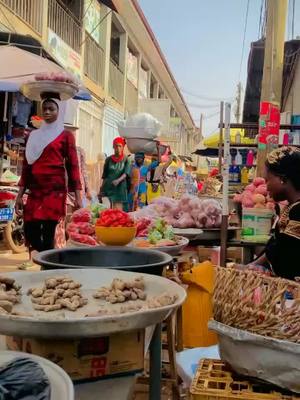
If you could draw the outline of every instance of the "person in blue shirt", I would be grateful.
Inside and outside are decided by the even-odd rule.
[[[155,169],[159,164],[159,160],[153,161],[150,165],[145,165],[145,154],[141,152],[135,154],[135,158],[134,163],[131,169],[130,181],[129,202],[129,207],[130,211],[134,211],[145,206],[147,203],[147,176],[148,172]]]

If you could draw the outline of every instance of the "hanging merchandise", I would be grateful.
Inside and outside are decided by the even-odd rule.
[[[241,135],[240,131],[238,131],[235,136],[235,144],[241,144]]]
[[[237,165],[239,166],[243,164],[243,159],[241,154],[240,151],[237,151],[236,162]]]
[[[246,165],[249,167],[252,167],[254,163],[254,154],[252,150],[250,150],[247,155]]]
[[[260,102],[259,131],[258,144],[266,146],[267,143],[274,140],[278,142],[279,131],[280,125],[280,111],[278,106],[269,102]],[[270,137],[273,137],[273,140]]]
[[[245,166],[244,166],[241,171],[241,182],[243,185],[247,185],[249,182],[249,175],[248,168]]]

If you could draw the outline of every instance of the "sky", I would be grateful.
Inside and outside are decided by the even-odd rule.
[[[199,126],[200,114],[204,114],[203,132],[205,137],[217,130],[219,119],[219,104],[221,100],[233,102],[236,95],[238,82],[241,81],[243,89],[245,89],[247,73],[247,62],[251,42],[259,39],[259,25],[262,0],[249,0],[248,14],[245,38],[244,53],[243,46],[247,6],[247,0],[139,0],[140,5],[152,28],[171,69],[189,107],[191,113],[197,126]],[[295,0],[294,36],[300,35],[300,0]],[[287,39],[292,39],[292,14],[290,11],[287,23]],[[292,10],[292,0],[288,9]],[[235,109],[234,103],[231,109]]]

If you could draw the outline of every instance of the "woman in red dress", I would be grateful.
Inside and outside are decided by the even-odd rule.
[[[55,229],[60,219],[65,217],[66,211],[66,199],[68,190],[75,193],[76,206],[81,208],[81,198],[80,193],[81,187],[75,141],[73,134],[64,129],[65,103],[55,98],[48,98],[42,102],[43,115],[44,121],[40,129],[31,132],[26,147],[22,175],[19,184],[20,188],[16,203],[16,212],[20,213],[23,208],[23,195],[27,189],[29,193],[24,210],[24,227],[26,240],[31,250],[42,251],[54,248]]]

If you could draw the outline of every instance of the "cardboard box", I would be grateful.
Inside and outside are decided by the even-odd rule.
[[[144,331],[126,332],[105,337],[74,340],[57,340],[35,339],[26,339],[18,337],[7,337],[6,342],[8,350],[21,351],[41,356],[57,364],[65,370],[74,381],[87,380],[115,375],[123,375],[135,373],[143,370],[144,366]]]

